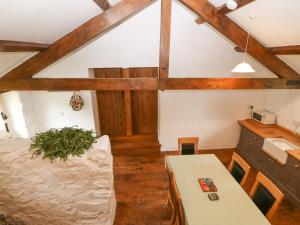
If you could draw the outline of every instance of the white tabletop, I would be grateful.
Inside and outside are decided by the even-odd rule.
[[[168,156],[167,155],[166,160],[169,167],[173,172],[175,177],[180,195],[182,199],[187,224],[190,225],[271,225],[268,221],[255,205],[244,190],[242,188],[235,180],[215,155],[209,154],[203,155]],[[198,182],[198,178],[202,178],[206,177],[210,177],[218,188],[219,201],[210,201],[207,195],[208,193],[203,192]]]

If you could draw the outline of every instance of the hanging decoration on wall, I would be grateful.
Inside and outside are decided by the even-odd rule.
[[[69,104],[75,112],[76,111],[80,111],[82,108],[84,104],[84,102],[80,95],[76,92],[74,92],[70,100]]]

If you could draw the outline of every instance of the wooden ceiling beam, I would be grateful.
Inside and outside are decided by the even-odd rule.
[[[300,80],[297,80],[295,84],[293,79],[292,81],[286,79],[270,78],[173,78],[165,80],[160,80],[160,89],[163,90],[224,90],[247,89],[300,89]]]
[[[226,90],[249,89],[300,89],[300,80],[293,80],[273,78],[170,78],[166,79],[150,78],[30,78],[28,79],[8,79],[4,80],[0,79],[0,92],[11,91],[13,90],[18,91],[38,91],[42,90],[57,91],[91,90]]]
[[[36,43],[30,42],[15,41],[5,40],[0,40],[0,52],[33,52],[46,50],[49,46],[49,44]]]
[[[239,53],[244,53],[245,51],[245,50],[239,47],[235,47],[234,50]]]
[[[216,9],[217,12],[223,15],[225,15],[229,13],[245,6],[249,4],[250,3],[254,2],[256,0],[236,0],[236,1],[238,5],[236,9],[235,10],[231,10],[225,5],[227,4],[224,4],[221,6],[217,8]],[[198,17],[195,21],[196,23],[201,24],[205,22],[205,21],[202,17]]]
[[[221,14],[216,11],[214,6],[206,0],[179,0],[186,6],[200,16],[213,27],[231,41],[238,46],[242,48],[246,45],[247,32],[226,16]],[[291,68],[284,62],[280,59],[269,52],[261,43],[251,36],[250,36],[248,49],[248,53],[259,62],[279,77],[281,78],[294,79],[300,79],[300,75],[296,71]]]
[[[108,0],[92,0],[104,11],[110,8],[111,6]]]
[[[196,20],[195,18],[195,22],[200,25],[206,22],[205,21],[202,17],[199,16]]]
[[[37,91],[46,90],[67,90],[65,91],[78,90],[158,90],[158,78],[28,78],[26,79],[0,79],[0,91],[25,90],[33,90]]]
[[[159,77],[162,78],[168,78],[169,74],[169,65],[170,49],[171,21],[172,1],[173,0],[162,0],[161,3],[161,21],[160,42],[160,54],[159,73]]]
[[[293,46],[288,46],[272,47],[267,48],[270,53],[274,55],[300,55],[300,45],[297,45]],[[234,48],[236,52],[244,52],[244,49],[243,49],[239,47],[236,47]]]
[[[51,45],[44,51],[39,53],[15,68],[10,71],[3,76],[2,79],[25,78],[29,78],[33,76],[47,67],[61,59],[75,50],[83,46],[103,34],[109,31],[118,25],[150,4],[157,0],[122,0],[121,2],[113,6],[99,15],[93,18],[87,22],[83,24],[73,31],[58,40]]]
[[[158,78],[29,78],[27,79],[0,79],[0,91],[23,90],[70,90],[68,91],[75,90],[158,90]]]
[[[275,55],[300,55],[300,45],[296,45],[292,46],[288,46],[272,47],[268,48],[269,52]]]

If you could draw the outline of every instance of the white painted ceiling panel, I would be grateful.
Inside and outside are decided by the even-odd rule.
[[[300,55],[281,55],[283,56],[278,56],[290,66],[294,69],[300,74]]]
[[[232,42],[206,24],[200,25],[194,22],[196,17],[192,14],[181,4],[173,4],[171,38],[170,61],[170,73],[172,77],[237,77],[264,78],[277,77],[271,72],[254,59],[250,57],[247,57],[247,61],[255,68],[256,73],[250,74],[232,74],[231,70],[243,60],[243,54],[237,53],[234,49]]]
[[[28,41],[46,43],[52,43],[60,37],[71,31],[91,18],[102,12],[102,10],[95,4],[93,0],[0,0],[0,40],[7,40]]]
[[[244,28],[248,29],[249,25],[249,15],[254,13],[255,18],[251,26],[251,33],[256,37],[264,44],[269,47],[273,46],[296,45],[300,45],[300,24],[299,26],[300,18],[300,0],[256,0],[255,2],[248,5],[240,9],[230,13],[229,17],[239,24]]]
[[[21,63],[25,60],[32,56],[34,54],[32,53],[0,53],[0,78],[2,73],[3,74],[7,71],[13,66],[15,66]]]

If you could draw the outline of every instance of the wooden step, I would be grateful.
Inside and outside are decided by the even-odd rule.
[[[159,144],[157,134],[150,134],[148,135],[139,135],[127,136],[111,137],[112,151],[113,155],[119,154],[117,155],[124,154],[126,155],[131,154],[151,154],[160,153],[160,149],[161,145]]]
[[[154,147],[159,148],[160,146],[160,144],[156,142],[137,142],[139,143],[133,142],[126,142],[122,143],[112,143],[112,148],[117,149],[115,148],[122,149],[130,149],[135,148],[133,149],[140,148]]]
[[[130,142],[130,143],[137,142],[157,142],[158,144],[158,139],[157,134],[142,134],[144,135],[140,135],[124,136],[111,136],[110,138],[111,142],[115,143],[119,143]]]

